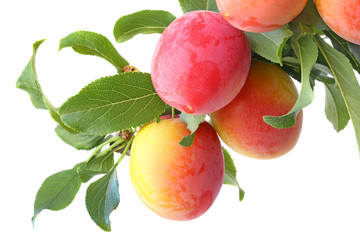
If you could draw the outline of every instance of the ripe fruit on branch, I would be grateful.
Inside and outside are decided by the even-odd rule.
[[[330,28],[341,37],[348,41],[352,42],[356,44],[360,44],[360,0],[315,0],[315,4],[319,13],[321,17]]]
[[[151,74],[154,86],[159,96],[168,104],[184,112],[194,114],[206,114],[217,110],[223,107],[231,101],[239,92],[243,86],[249,70],[251,58],[251,53],[248,41],[244,33],[228,24],[219,13],[207,11],[194,11],[183,15],[170,24],[165,30],[159,40],[155,49],[152,61]]]
[[[307,0],[236,0],[217,0],[217,4],[221,13],[228,22],[235,27],[245,31],[261,33],[275,30],[285,25],[295,18],[305,7]]]
[[[153,122],[142,127],[137,134],[133,143],[130,158],[130,172],[131,180],[136,191],[143,203],[157,214],[165,218],[175,220],[190,220],[198,217],[208,210],[216,198],[222,185],[224,177],[224,160],[220,141],[215,131],[208,122],[203,122],[196,131],[193,145],[189,147],[182,147],[179,143],[183,137],[190,133],[185,123],[178,118],[173,119],[162,119],[159,123]]]
[[[248,78],[243,88],[237,97],[228,105],[218,111],[211,114],[211,119],[215,129],[225,143],[235,151],[244,155],[254,158],[265,159],[276,158],[290,151],[296,144],[300,134],[302,125],[302,111],[298,113],[296,123],[293,127],[285,129],[277,129],[266,124],[263,119],[264,115],[278,116],[283,115],[290,111],[296,102],[298,95],[297,90],[291,79],[281,68],[274,64],[269,64],[258,61],[253,61],[251,67]]]

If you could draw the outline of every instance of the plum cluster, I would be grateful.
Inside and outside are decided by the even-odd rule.
[[[212,125],[206,122],[201,123],[195,134],[194,142],[189,148],[178,145],[183,137],[190,134],[185,123],[178,118],[167,117],[158,122],[149,123],[142,127],[135,138],[131,153],[130,166],[131,178],[136,191],[144,203],[152,210],[163,217],[176,220],[190,220],[202,215],[212,204],[218,195],[224,179],[224,158],[219,136],[226,145],[235,151],[246,156],[258,159],[269,159],[279,157],[287,153],[296,145],[301,131],[303,114],[301,110],[297,115],[296,124],[290,128],[280,129],[272,127],[264,122],[263,115],[280,116],[289,112],[297,101],[298,92],[290,76],[278,66],[252,59],[249,43],[243,31],[260,32],[272,31],[285,25],[297,16],[305,7],[307,0],[251,0],[216,0],[221,13],[206,11],[193,11],[185,14],[170,24],[162,34],[155,49],[152,61],[151,74],[155,90],[165,103],[185,113],[197,115],[209,114]],[[360,30],[360,0],[339,1],[314,0],[325,22],[342,37],[355,43],[360,44],[360,31],[352,31],[352,26]],[[154,146],[154,142],[161,143],[161,148]],[[339,10],[341,14],[336,15],[332,13]],[[349,9],[358,11],[348,14]],[[358,7],[352,8],[355,3]],[[153,142],[147,140],[151,138]]]

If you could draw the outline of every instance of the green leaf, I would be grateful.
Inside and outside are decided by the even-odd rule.
[[[326,31],[324,31],[325,35],[329,38],[334,48],[341,52],[342,53],[349,59],[352,66],[359,74],[360,72],[360,64],[359,59],[358,59],[351,53],[354,52],[356,55],[356,51],[352,51],[354,50],[352,44],[348,42],[330,30]],[[351,45],[351,50],[350,48]],[[360,50],[359,53],[360,55]]]
[[[342,96],[340,90],[337,85],[324,84],[326,88],[325,103],[325,113],[327,118],[332,124],[335,130],[338,132],[344,129],[346,126],[350,118],[347,110],[346,105]]]
[[[194,115],[185,113],[181,113],[180,115],[180,119],[187,124],[187,128],[191,131],[190,135],[184,137],[180,143],[180,145],[185,146],[183,147],[188,147],[192,145],[195,137],[195,132],[198,128],[201,123],[205,121],[205,119],[206,115]]]
[[[26,66],[21,75],[18,79],[16,83],[16,87],[25,91],[28,93],[34,107],[40,109],[47,109],[43,99],[44,97],[41,87],[38,81],[35,65],[36,54],[39,47],[45,40],[45,39],[37,41],[33,45],[33,53],[29,62]]]
[[[252,50],[259,55],[272,62],[282,65],[282,52],[285,45],[287,41],[293,34],[291,30],[286,26],[278,29],[277,30],[263,33],[257,33],[245,32],[250,44]]]
[[[90,216],[95,223],[102,229],[106,231],[111,231],[110,221],[109,217],[112,211],[116,209],[120,202],[119,187],[117,176],[116,168],[115,167],[104,176],[98,180],[89,185],[86,194],[86,206]]]
[[[245,193],[243,189],[240,186],[236,178],[237,171],[233,160],[231,156],[227,150],[223,147],[222,146],[224,156],[225,166],[224,184],[226,184],[238,187],[239,189],[239,200],[242,201],[244,197]]]
[[[205,121],[205,119],[206,115],[194,115],[185,113],[181,113],[180,115],[180,119],[187,124],[187,127],[192,133],[196,131],[201,123]]]
[[[153,87],[150,74],[137,72],[129,72],[99,79],[91,83],[83,89],[76,95],[67,100],[59,109],[62,121],[71,127],[81,132],[93,135],[103,135],[117,131],[134,128],[151,121],[164,112],[166,104],[160,99]]]
[[[31,100],[35,108],[40,109],[47,109],[54,120],[64,128],[67,132],[75,133],[75,131],[71,129],[64,125],[64,124],[61,120],[57,110],[46,97],[43,92],[39,83],[35,67],[36,53],[39,47],[45,40],[45,39],[37,41],[33,45],[33,52],[32,57],[19,78],[16,83],[16,87],[25,91],[29,94]]]
[[[324,30],[328,29],[327,25],[325,23],[318,12],[316,7],[313,1],[308,1],[304,9],[293,21],[309,25],[310,26],[314,26],[318,29],[320,30]]]
[[[75,51],[81,54],[98,56],[106,60],[110,63],[116,68],[119,73],[123,71],[123,67],[129,64],[118,52],[113,45],[107,38],[100,34],[92,32],[86,31],[77,31],[70,34],[66,37],[60,40],[60,45],[59,50],[60,50],[66,47],[71,47]]]
[[[268,124],[276,128],[288,128],[293,126],[296,122],[296,118],[298,113],[305,107],[312,103],[314,98],[314,94],[313,90],[311,86],[310,78],[310,74],[313,66],[315,64],[318,57],[318,49],[315,43],[312,39],[312,35],[306,34],[298,38],[297,45],[300,57],[301,67],[301,88],[299,96],[295,104],[291,110],[286,114],[282,116],[264,116],[264,121]]]
[[[177,18],[169,12],[160,10],[144,10],[132,14],[121,17],[116,23],[113,30],[114,36],[117,42],[121,43],[129,40],[135,36],[139,34],[143,34],[162,33],[169,24]]]
[[[32,218],[33,225],[35,220],[38,215],[42,210],[47,209],[55,211],[63,209],[70,205],[77,193],[80,187],[82,182],[79,177],[76,170],[79,166],[79,164],[72,169],[61,171],[46,178],[37,193],[34,205],[34,215]]]
[[[182,140],[178,143],[182,146],[185,147],[189,147],[193,144],[195,137],[195,133],[191,133],[190,135],[186,136],[184,136]]]
[[[357,45],[350,42],[348,42],[348,45],[350,53],[352,54],[359,64],[360,60],[360,45]]]
[[[327,76],[332,74],[331,70],[326,66],[320,63],[315,63],[313,66],[312,71],[316,70],[320,72],[323,76]],[[301,64],[300,60],[294,57],[284,57],[283,59],[283,63],[287,65],[301,69]]]
[[[335,83],[335,79],[331,77],[319,76],[318,76],[316,80],[317,80],[326,84],[329,84],[334,85]]]
[[[111,169],[114,165],[114,154],[111,150],[105,154],[100,155],[98,154],[91,158],[88,162],[77,169],[77,171],[81,179],[84,183],[87,182],[93,177],[100,174],[104,174],[110,171]]]
[[[360,151],[360,87],[350,62],[344,55],[332,47],[328,44],[319,36],[315,36],[314,39],[325,58],[332,72],[346,105],[352,124],[354,128],[357,141],[359,149]]]
[[[44,96],[44,102],[47,107],[51,117],[65,130],[71,134],[77,134],[77,132],[70,128],[65,125],[62,121],[58,112],[58,109],[54,107],[48,99]]]
[[[99,144],[104,140],[105,136],[92,135],[81,133],[71,133],[67,131],[62,127],[59,124],[55,129],[56,134],[66,143],[74,147],[75,149],[80,150],[89,150],[95,147]]]
[[[82,182],[85,183],[92,179],[93,177],[103,173],[95,172],[91,171],[86,168],[86,164],[85,164],[81,166],[77,169],[77,174],[78,174]]]
[[[96,155],[87,162],[86,168],[91,171],[101,173],[107,173],[113,167],[114,163],[114,153],[113,151],[109,151],[104,154],[98,154]]]
[[[296,46],[296,40],[298,40],[298,38],[306,34],[314,35],[317,34],[317,33],[313,27],[307,25],[300,22],[296,22],[290,21],[292,22],[289,22],[288,26],[293,33],[293,37],[291,40],[290,44],[293,45],[292,48],[295,52],[298,57],[298,50]]]
[[[301,82],[301,68],[291,66],[287,64],[284,64],[281,68],[294,79],[298,81],[299,82]]]
[[[206,10],[210,11],[219,12],[219,10],[216,3],[216,0],[179,0],[180,5],[182,9],[183,13],[200,10]]]
[[[335,83],[335,80],[327,74],[328,71],[331,72],[327,67],[320,64],[316,63],[313,67],[310,74],[310,81],[312,88],[314,88],[315,82],[313,81],[317,80],[321,82],[332,84]],[[300,61],[296,58],[292,58],[290,59],[294,59],[294,62],[289,62],[285,60],[285,58],[283,58],[284,65],[283,65],[282,69],[293,78],[296,80],[301,83],[301,65]],[[291,58],[286,56],[286,60]]]

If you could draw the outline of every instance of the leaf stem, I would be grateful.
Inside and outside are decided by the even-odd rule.
[[[112,143],[109,147],[102,151],[96,156],[98,157],[105,155],[108,152],[119,146],[121,144],[126,141],[126,140],[122,138],[114,142],[112,142]]]
[[[114,167],[117,167],[125,156],[131,145],[135,136],[135,135],[136,134],[132,135],[131,139],[128,141],[126,146],[123,152],[116,163],[115,163]]]
[[[102,148],[108,144],[121,140],[124,140],[119,136],[112,136],[110,139],[104,142],[97,147],[92,153],[86,161],[87,162],[91,159],[100,151],[101,151]]]
[[[126,142],[123,143],[114,149],[112,150],[115,152],[122,149],[126,146]]]

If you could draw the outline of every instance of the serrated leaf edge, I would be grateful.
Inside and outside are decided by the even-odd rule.
[[[311,41],[314,45],[312,46],[316,46],[316,49],[318,49],[316,44],[313,40],[311,34],[306,33],[297,38],[296,42],[299,52],[300,56],[301,68],[301,89],[298,98],[293,107],[289,112],[284,115],[280,116],[264,116],[263,119],[266,123],[274,127],[279,128],[289,128],[295,125],[297,116],[300,111],[307,106],[309,106],[313,101],[315,97],[313,90],[310,92],[312,93],[310,97],[312,97],[304,104],[300,104],[301,97],[303,96],[305,90],[309,88],[310,87],[311,89],[310,82],[310,78],[311,70],[315,64],[318,57],[318,53],[317,52],[316,56],[311,63],[311,67],[309,63],[309,69],[305,72],[302,61],[302,53],[300,40],[306,38],[304,37],[308,37],[310,42]],[[275,126],[274,122],[271,121],[275,119],[292,119],[290,125],[282,123],[283,124],[277,125]]]
[[[95,32],[82,30],[78,30],[80,31],[76,31],[69,34],[65,37],[60,40],[59,47],[59,51],[67,47],[71,47],[74,51],[79,53],[76,49],[77,46],[80,46],[91,50],[99,54],[95,55],[96,56],[102,58],[107,61],[115,67],[119,73],[121,73],[124,66],[129,64],[126,59],[123,58],[109,39],[103,35]],[[95,49],[90,48],[86,45],[80,44],[74,46],[72,43],[71,45],[62,43],[66,40],[66,39],[73,35],[74,35],[79,33],[92,34],[102,38],[104,40],[108,42],[114,52],[118,57],[121,62],[115,62],[110,58],[106,55],[94,48]]]
[[[95,80],[84,87],[78,92],[78,94],[88,87],[95,83],[96,81],[100,81],[106,78],[108,78],[113,77],[118,75],[133,74],[135,75],[140,74],[150,75],[149,73],[137,72],[122,72],[124,73],[119,73],[115,75],[106,76]],[[129,125],[115,131],[110,131],[102,133],[101,135],[104,135],[119,131],[124,131],[130,129],[136,128],[141,126],[151,121],[152,121],[152,119],[145,122],[143,122],[137,125]],[[82,131],[78,128],[73,128],[64,122],[65,126],[70,128],[81,133],[96,135],[99,135],[99,133],[91,131]],[[62,116],[61,111],[62,106],[69,103],[67,102],[71,101],[71,99],[77,95],[76,93],[75,95],[67,99],[59,109],[60,118]],[[159,112],[155,112],[155,115],[159,116],[165,111],[165,107],[163,110]],[[154,96],[158,94],[156,93],[151,94]]]
[[[98,219],[96,219],[91,215],[89,209],[88,211],[87,203],[86,205],[87,209],[90,216],[93,221],[102,229],[109,232],[111,231],[111,228],[110,216],[104,216],[109,218],[107,219],[101,219],[101,220],[105,220],[105,223],[108,219],[109,222],[109,225],[103,225],[98,223]],[[113,167],[108,173],[101,178],[89,185],[88,189],[93,184],[103,179],[108,176],[109,173],[111,173],[110,175],[116,174],[115,175],[117,186],[118,187],[119,187],[117,175],[116,167]],[[115,210],[116,210],[120,203],[120,200],[114,207],[111,211],[110,214]],[[106,185],[107,190],[105,191],[108,192],[109,184],[109,180]],[[88,197],[87,192],[88,194],[88,190],[86,193],[86,197],[85,201],[87,202]],[[106,208],[106,203],[107,201],[105,199],[104,206],[104,211]],[[109,179],[113,178],[113,176],[110,176]],[[107,197],[105,196],[101,197],[103,198]]]
[[[49,176],[44,180],[39,189],[36,195],[34,205],[34,214],[32,218],[31,218],[33,226],[34,228],[35,221],[37,217],[43,210],[58,211],[62,210],[69,206],[73,201],[75,199],[76,195],[79,190],[81,186],[81,183],[80,183],[78,188],[73,199],[69,202],[69,204],[59,209],[51,209],[47,207],[42,208],[36,211],[35,206],[35,204],[38,198],[38,193],[42,187],[43,187],[46,180],[55,175],[64,172],[74,172],[73,176],[71,177],[69,181],[67,181],[63,188],[57,193],[54,199],[46,205],[51,205],[51,204],[56,198],[66,187],[70,183],[74,180],[75,177],[77,177],[81,180],[77,173],[77,167],[79,164],[74,167],[74,168],[61,171],[53,174]]]
[[[125,34],[116,34],[115,30],[117,29],[118,22],[124,19],[124,18],[132,16],[139,13],[149,12],[156,13],[160,12],[165,14],[169,14],[170,17],[170,13],[174,18],[175,21],[176,17],[171,13],[167,11],[161,10],[155,10],[145,9],[147,10],[143,10],[136,12],[123,16],[117,20],[114,26],[113,33],[115,39],[117,43],[122,43],[131,39],[134,37],[135,37],[135,35],[127,39],[123,40],[122,39],[124,35]],[[161,29],[165,30],[168,25],[164,25],[162,22],[158,22],[164,27],[151,27],[153,29]],[[127,33],[134,31],[137,31],[137,29],[141,29],[141,28],[137,28],[129,31]],[[143,28],[151,28],[147,26],[146,26],[142,27]],[[141,32],[141,34],[151,34],[149,33],[145,33]],[[155,31],[154,33],[156,33]]]

